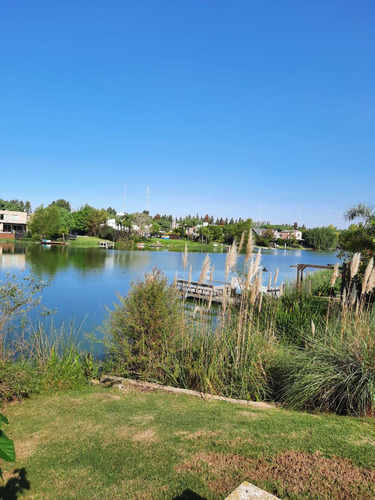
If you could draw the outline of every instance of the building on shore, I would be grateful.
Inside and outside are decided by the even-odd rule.
[[[6,210],[0,210],[0,239],[15,239],[16,236],[25,234],[28,220],[28,216],[27,212],[10,211]]]

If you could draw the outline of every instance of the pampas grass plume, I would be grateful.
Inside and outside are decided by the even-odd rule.
[[[239,243],[238,252],[240,252],[243,246],[244,242],[245,232],[243,231],[241,235],[240,241]]]
[[[273,283],[274,287],[275,286],[277,282],[279,272],[279,268],[277,268],[274,278]]]
[[[183,270],[185,271],[187,264],[188,259],[188,255],[187,242],[185,245],[185,250],[182,256],[183,266]]]
[[[375,286],[375,267],[374,267],[371,272],[370,276],[368,280],[366,289],[366,293],[371,293]]]
[[[331,278],[330,287],[333,288],[339,275],[339,264],[337,263],[334,267],[332,276]]]
[[[207,280],[210,269],[210,258],[208,254],[206,254],[202,267],[200,275],[198,281],[198,285],[205,282]]]
[[[245,262],[246,264],[251,257],[251,256],[253,249],[253,244],[252,229],[250,227],[246,248],[246,250]]]
[[[362,295],[366,292],[367,286],[373,267],[374,261],[373,257],[372,257],[369,262],[366,268],[362,282],[362,286],[361,293]]]
[[[354,254],[351,264],[350,275],[351,279],[357,274],[360,262],[361,257],[361,253],[359,252],[358,252]]]

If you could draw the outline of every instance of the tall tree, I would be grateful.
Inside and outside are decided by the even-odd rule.
[[[28,227],[32,235],[38,235],[41,237],[52,238],[63,237],[65,240],[65,236],[74,228],[74,221],[71,213],[67,210],[54,205],[51,205],[45,208],[41,206],[36,209],[29,223]]]
[[[49,205],[52,206],[56,206],[60,208],[66,209],[67,211],[71,212],[71,207],[70,202],[64,199],[59,199],[54,201]]]
[[[308,246],[318,250],[329,250],[334,249],[336,245],[338,240],[337,231],[332,227],[317,227],[308,230],[304,232],[304,238]]]

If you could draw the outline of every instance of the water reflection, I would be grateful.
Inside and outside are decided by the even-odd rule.
[[[155,251],[122,251],[93,248],[74,248],[67,246],[43,246],[39,244],[13,243],[0,243],[0,273],[24,268],[42,279],[52,279],[52,284],[43,291],[43,303],[49,308],[58,310],[55,320],[58,327],[59,320],[67,324],[74,319],[77,325],[86,318],[83,330],[92,331],[103,322],[106,306],[112,308],[116,298],[116,291],[123,295],[129,291],[130,283],[155,267],[163,271],[169,280],[173,280],[176,272],[179,277],[187,278],[189,268],[192,264],[193,271],[192,280],[198,280],[205,253],[189,253],[187,269],[183,271],[181,252]],[[295,279],[296,269],[289,266],[301,263],[306,263],[326,265],[337,261],[335,253],[283,250],[262,250],[262,265],[272,274],[279,268],[279,282]],[[225,252],[210,253],[211,262],[215,267],[214,280],[225,281]],[[241,255],[238,261],[238,270],[244,270],[244,256]],[[268,281],[268,275],[265,274],[264,282]]]
[[[14,242],[9,242],[0,244],[0,268],[8,270],[17,269],[21,269],[25,268],[26,262],[25,253],[26,255],[26,248],[22,245],[23,246],[18,245]]]
[[[39,245],[29,245],[26,254],[26,260],[30,267],[33,273],[39,276],[46,274],[51,278],[55,276],[57,272],[72,267],[78,269],[84,274],[93,269],[101,269],[105,267],[106,255],[105,251],[101,251],[89,248],[82,252],[82,249],[63,246]]]

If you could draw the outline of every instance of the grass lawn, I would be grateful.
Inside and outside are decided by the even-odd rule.
[[[130,388],[121,391],[116,388],[90,387],[78,391],[37,397],[5,407],[3,411],[9,418],[8,436],[14,439],[16,446],[17,464],[4,463],[4,485],[0,487],[0,498],[17,498],[11,492],[23,490],[22,498],[45,499],[222,499],[246,479],[282,498],[295,499],[375,499],[375,420],[352,418],[237,405],[174,394]]]
[[[98,247],[99,242],[104,241],[110,241],[96,237],[82,236],[77,236],[77,240],[70,240],[69,243],[71,247]]]
[[[145,243],[145,247],[156,244],[160,244],[164,247],[172,251],[184,251],[186,243],[189,251],[208,251],[219,250],[222,248],[219,246],[213,246],[213,244],[203,244],[200,242],[183,239],[171,239],[153,238],[149,238]]]

